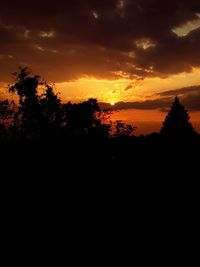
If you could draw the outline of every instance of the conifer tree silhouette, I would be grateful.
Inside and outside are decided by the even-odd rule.
[[[190,118],[188,113],[184,106],[181,104],[178,97],[176,97],[170,111],[166,117],[165,122],[164,120],[163,126],[161,130],[161,134],[167,137],[174,138],[184,138],[193,137],[196,133],[191,123],[190,122]]]

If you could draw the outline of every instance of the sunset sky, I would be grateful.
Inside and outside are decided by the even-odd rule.
[[[172,100],[176,95],[180,96],[187,109],[191,112],[193,123],[200,122],[200,0],[170,0],[166,1],[156,0],[87,0],[29,1],[20,1],[0,1],[0,99],[6,94],[6,86],[11,80],[11,73],[15,72],[19,66],[27,66],[35,73],[39,74],[48,82],[55,82],[57,92],[61,92],[62,101],[78,102],[92,97],[97,99],[106,107],[114,107],[121,111],[116,116],[122,119],[144,122],[161,122],[171,104]]]

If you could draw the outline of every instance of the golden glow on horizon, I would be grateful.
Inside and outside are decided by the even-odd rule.
[[[61,97],[64,102],[72,101],[73,102],[78,102],[86,100],[89,98],[97,98],[99,102],[116,103],[122,101],[126,102],[135,101],[143,101],[149,99],[155,98],[157,93],[166,91],[200,84],[200,68],[194,68],[191,73],[183,73],[175,75],[169,77],[164,79],[156,77],[157,78],[147,78],[141,81],[137,81],[126,79],[112,80],[89,78],[81,78],[76,81],[61,83],[56,83],[56,90],[61,93]]]
[[[128,109],[126,110],[122,110],[117,112],[113,112],[112,116],[111,114],[111,119],[112,121],[121,120],[126,123],[136,126],[136,130],[135,134],[137,135],[144,134],[148,134],[160,130],[163,122],[167,114],[166,112],[162,112],[158,110],[144,110]],[[200,133],[200,111],[195,111],[197,112],[190,112],[190,115],[191,121],[196,130]]]
[[[190,73],[183,73],[176,75],[170,76],[164,79],[158,78],[149,78],[139,81],[133,81],[128,79],[112,80],[89,78],[82,78],[75,81],[61,83],[57,83],[55,88],[57,93],[60,93],[60,96],[63,102],[80,102],[88,99],[89,98],[96,98],[101,102],[105,102],[109,103],[113,106],[118,102],[122,101],[126,102],[137,101],[143,101],[159,97],[158,93],[170,90],[196,85],[200,85],[200,68],[196,68]],[[159,130],[166,114],[158,110],[133,110],[122,110],[118,112],[114,112],[110,119],[115,120],[121,120],[127,123],[135,125],[138,127],[137,134],[142,133],[144,134]],[[190,112],[191,121],[194,125],[196,129],[200,132],[200,112]],[[4,99],[8,97],[7,92],[7,83],[0,83],[0,98]],[[14,100],[15,95],[11,95],[9,99]]]
[[[200,85],[200,68],[195,68],[189,73],[183,73],[175,75],[169,77],[164,79],[156,77],[154,78],[147,78],[141,81],[125,79],[111,80],[91,78],[81,78],[77,80],[73,81],[60,83],[56,83],[55,90],[56,88],[56,93],[60,93],[60,96],[63,102],[80,102],[86,100],[90,98],[97,98],[101,102],[105,102],[109,103],[113,105],[119,102],[143,101],[152,99],[159,98],[159,93],[162,92],[195,85]],[[3,98],[7,97],[7,83],[0,83],[0,97]]]

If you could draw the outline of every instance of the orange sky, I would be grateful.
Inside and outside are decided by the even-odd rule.
[[[183,73],[165,78],[147,78],[140,81],[136,81],[127,79],[113,80],[114,81],[93,78],[89,77],[82,78],[74,81],[62,83],[56,83],[55,87],[58,94],[59,91],[61,97],[64,102],[70,101],[75,102],[79,102],[92,97],[97,99],[102,102],[107,102],[113,104],[122,101],[143,101],[155,98],[157,93],[164,92],[173,89],[185,87],[200,84],[200,69],[195,68],[191,73]],[[166,113],[158,110],[143,110],[133,109],[131,110],[122,110],[118,112],[114,112],[111,118],[113,120],[122,120],[128,123],[137,125],[137,129],[136,134],[147,133],[159,130],[166,115]],[[200,130],[200,112],[196,112],[190,112],[191,120],[197,129]],[[6,96],[6,84],[2,84],[3,91]],[[132,86],[130,89],[126,91],[127,86],[131,84]]]
[[[136,110],[133,109],[129,110],[122,110],[117,112],[113,112],[111,119],[112,121],[121,120],[128,124],[135,125],[137,128],[135,132],[136,135],[143,134],[148,134],[155,131],[159,131],[165,118],[167,114],[166,112],[162,112],[158,110]],[[193,125],[198,132],[200,132],[200,113],[199,111],[193,112],[190,112],[190,115],[191,121]]]
[[[200,84],[200,69],[194,68],[191,73],[183,73],[165,78],[147,78],[141,81],[126,79],[112,80],[108,80],[98,79],[90,77],[81,78],[75,81],[62,83],[57,83],[56,86],[57,92],[60,92],[62,97],[63,101],[73,101],[78,102],[92,97],[97,99],[102,102],[115,103],[121,101],[143,101],[150,98],[155,98],[155,94],[166,91]],[[133,87],[126,91],[127,86],[131,84]]]
[[[97,98],[101,102],[105,102],[113,104],[122,101],[142,101],[150,99],[154,99],[158,93],[176,89],[196,85],[200,85],[200,68],[194,68],[191,73],[181,73],[176,75],[172,75],[166,78],[146,78],[140,81],[127,79],[128,78],[112,80],[98,79],[91,77],[87,77],[81,78],[77,80],[55,84],[55,91],[60,94],[63,102],[69,102],[67,101],[78,102],[83,101],[89,98]],[[7,92],[7,87],[8,83],[0,82],[0,96],[6,96]],[[131,84],[131,88],[127,90],[125,89]]]
[[[194,110],[200,110],[199,100],[200,96],[200,56],[199,52],[200,36],[200,0],[185,1],[181,0],[166,1],[154,0],[150,1],[132,0],[101,0],[67,1],[61,0],[57,5],[52,1],[43,0],[43,1],[36,0],[27,4],[26,0],[21,0],[19,5],[17,2],[3,1],[0,6],[0,99],[7,97],[6,85],[9,81],[10,73],[16,71],[18,66],[27,66],[36,74],[40,75],[49,83],[55,82],[55,91],[59,93],[63,102],[80,102],[90,98],[97,98],[99,102],[105,102],[113,105],[119,102],[142,102],[171,97],[170,102],[175,95],[161,95],[165,92],[187,88],[181,96],[187,98],[184,104],[189,104],[185,107],[191,111],[191,119],[195,123],[200,121],[200,113]],[[160,124],[166,114],[160,111],[146,107],[146,109],[123,110],[123,106],[121,111],[112,117],[130,122],[137,122],[146,123],[151,130],[150,124],[155,123]],[[187,91],[193,86],[197,86],[191,92]],[[35,19],[30,19],[33,13]]]

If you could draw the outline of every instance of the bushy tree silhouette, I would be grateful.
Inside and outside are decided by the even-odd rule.
[[[39,100],[38,91],[38,86],[42,84],[41,80],[39,76],[31,76],[27,68],[22,68],[19,73],[14,74],[16,78],[14,85],[9,87],[9,92],[13,93],[17,93],[19,97],[19,106],[18,111],[15,115],[15,127],[19,130],[21,134],[28,138],[39,137],[41,131],[42,123],[42,115],[41,108]]]
[[[45,93],[41,96],[40,101],[41,109],[44,122],[45,126],[45,136],[55,136],[59,134],[63,121],[64,117],[63,110],[60,98],[55,94],[52,87],[47,84],[46,85],[46,89]]]
[[[101,110],[96,99],[90,99],[81,103],[75,104],[70,103],[66,104],[62,104],[60,98],[54,92],[53,88],[47,84],[42,82],[40,76],[36,75],[31,75],[27,68],[21,68],[19,72],[14,74],[15,76],[15,81],[13,85],[9,86],[9,92],[17,94],[19,98],[19,104],[13,116],[12,131],[14,137],[19,137],[23,139],[45,139],[52,138],[59,140],[61,137],[66,139],[70,136],[75,137],[81,137],[86,136],[91,138],[94,137],[109,137],[110,124],[102,123],[101,116],[102,111]],[[1,117],[5,117],[8,112],[9,103],[5,102],[2,106]],[[39,89],[46,90],[42,95]],[[3,112],[3,106],[5,111]],[[7,107],[7,112],[5,108],[5,107]]]
[[[99,115],[101,112],[100,108],[96,99],[90,99],[88,100],[78,104],[74,104],[70,103],[64,105],[66,120],[66,128],[68,135],[73,136],[98,135],[103,134],[107,134],[108,136],[109,130],[109,125],[103,124]]]
[[[12,126],[13,130],[13,135],[18,136],[22,138],[35,139],[43,137],[47,138],[48,137],[57,135],[60,130],[63,118],[62,106],[61,101],[58,97],[53,91],[53,88],[47,84],[44,84],[41,79],[39,75],[31,75],[27,68],[21,68],[19,73],[15,73],[15,81],[14,85],[9,86],[9,92],[18,94],[19,99],[19,103],[18,108],[14,115],[14,121]],[[45,93],[40,96],[39,91],[40,86],[45,87]]]
[[[194,136],[196,132],[195,131],[191,123],[190,122],[190,118],[188,112],[180,102],[178,97],[176,97],[172,106],[172,107],[165,120],[162,127],[161,132],[162,135],[171,138],[176,138],[174,139],[181,138],[190,138]]]

